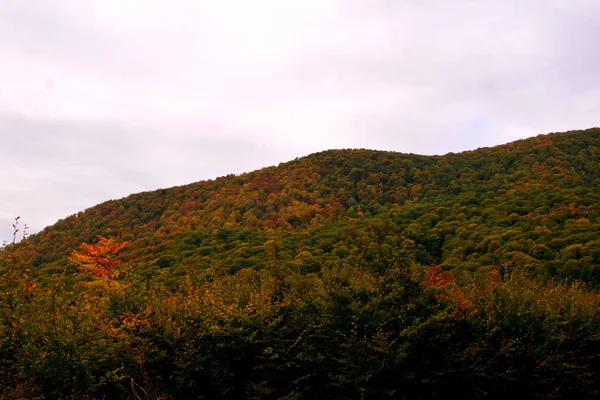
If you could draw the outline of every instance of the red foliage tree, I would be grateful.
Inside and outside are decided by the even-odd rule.
[[[100,279],[104,278],[113,279],[117,278],[121,271],[115,269],[121,262],[114,256],[128,244],[128,242],[118,242],[113,239],[108,239],[98,235],[99,241],[97,244],[80,244],[81,251],[74,251],[70,257],[70,261],[78,266],[81,271],[91,272],[95,279]]]

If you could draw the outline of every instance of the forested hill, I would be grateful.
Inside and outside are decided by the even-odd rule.
[[[109,201],[62,220],[28,239],[36,253],[32,265],[39,270],[58,272],[67,265],[67,257],[81,242],[94,243],[99,235],[131,242],[123,256],[150,275],[166,267],[178,276],[187,270],[221,262],[233,269],[262,263],[268,251],[264,243],[276,241],[280,258],[317,266],[347,256],[347,228],[383,222],[394,241],[401,241],[414,260],[424,264],[441,264],[448,268],[475,268],[479,266],[515,262],[535,269],[541,274],[555,274],[600,282],[600,240],[597,235],[600,229],[600,129],[547,134],[494,147],[441,156],[427,156],[368,150],[329,150],[250,173],[132,195],[124,199]]]
[[[0,399],[417,399],[599,399],[600,389],[600,129],[595,129],[545,135],[492,148],[432,157],[366,150],[326,151],[255,172],[129,196],[121,200],[106,202],[62,221],[25,240],[0,248]]]

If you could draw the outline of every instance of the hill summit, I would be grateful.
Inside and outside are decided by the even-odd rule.
[[[268,239],[286,244],[280,249],[280,256],[291,260],[309,254],[322,262],[343,258],[343,228],[352,223],[367,223],[374,218],[387,221],[392,233],[403,241],[416,261],[423,264],[441,264],[449,268],[475,268],[480,265],[498,265],[513,260],[536,270],[543,276],[556,275],[598,283],[600,276],[597,266],[600,255],[600,243],[596,235],[600,230],[600,129],[542,135],[494,147],[441,156],[427,156],[368,150],[330,150],[238,176],[233,175],[177,187],[136,194],[120,200],[111,200],[60,221],[29,239],[37,252],[34,267],[58,272],[64,267],[68,256],[81,242],[92,243],[100,235],[132,242],[123,256],[150,275],[166,267],[176,274],[183,274],[189,268],[200,268],[217,261],[227,263],[232,269],[260,264],[267,253],[263,248]]]
[[[138,194],[100,204],[61,221],[20,242],[11,243],[0,250],[0,398],[89,399],[429,399],[466,398],[597,399],[600,395],[600,152],[600,128],[544,135],[495,147],[439,157],[366,150],[330,150],[250,173]]]

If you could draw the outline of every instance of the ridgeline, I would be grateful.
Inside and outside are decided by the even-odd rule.
[[[138,194],[106,202],[69,217],[20,242],[7,245],[0,252],[0,398],[204,399],[443,399],[452,398],[475,399],[597,399],[600,393],[600,128],[549,134],[498,146],[439,157],[366,150],[329,150],[249,173]]]

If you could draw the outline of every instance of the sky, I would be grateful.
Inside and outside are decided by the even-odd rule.
[[[18,215],[33,233],[67,216],[107,200],[142,191],[174,186],[270,166],[318,151],[337,148],[366,148],[425,154],[443,154],[499,144],[544,133],[600,126],[600,54],[598,50],[600,1],[591,0],[167,0],[0,0],[0,241],[11,239],[12,219]]]

